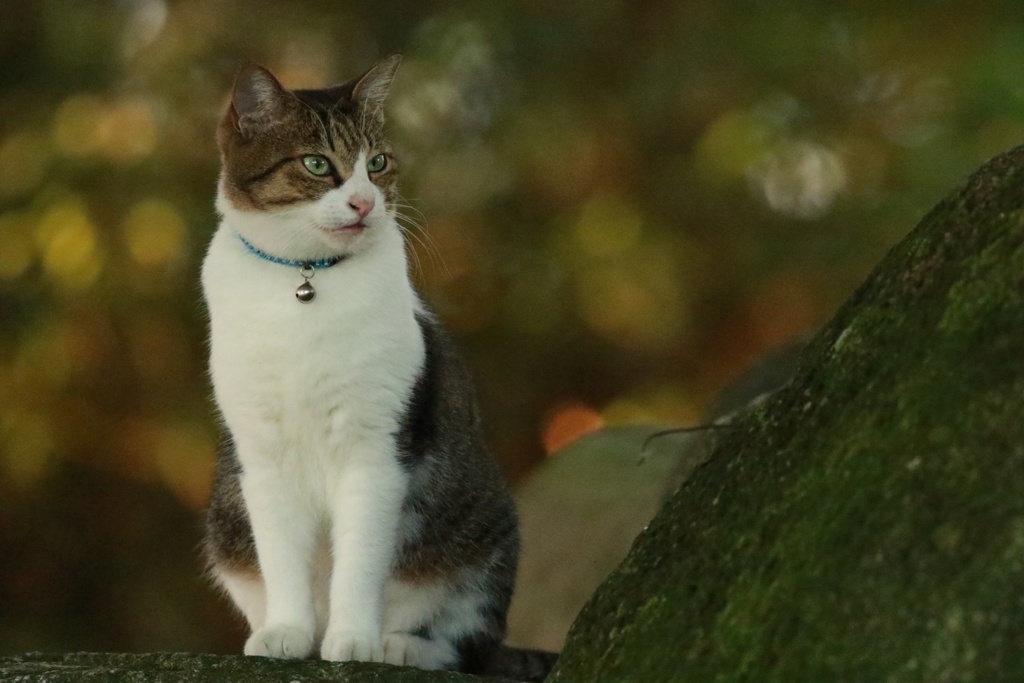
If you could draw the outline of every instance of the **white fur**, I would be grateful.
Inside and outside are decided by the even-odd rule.
[[[464,594],[453,593],[447,584],[441,581],[425,584],[412,584],[392,579],[386,586],[384,595],[386,608],[384,625],[385,641],[385,661],[396,664],[412,664],[427,669],[442,668],[456,660],[457,654],[452,644],[480,629],[483,625],[480,609],[484,591],[474,590]],[[433,625],[434,639],[429,641],[407,634],[426,621]]]
[[[401,506],[409,479],[397,460],[394,436],[411,387],[424,362],[424,345],[414,314],[420,305],[409,280],[402,236],[379,191],[367,178],[364,152],[352,177],[319,200],[273,212],[239,211],[221,191],[217,202],[222,218],[203,265],[203,286],[211,317],[211,370],[217,403],[234,439],[243,470],[242,489],[253,528],[262,579],[224,573],[219,577],[254,627],[244,652],[277,657],[307,657],[319,641],[325,659],[384,660],[384,590],[394,558]],[[238,234],[266,253],[290,260],[317,259],[343,253],[351,254],[340,264],[315,272],[316,299],[307,305],[295,300],[294,290],[302,281],[297,269],[265,261],[247,251]],[[317,604],[325,602],[315,583],[317,547],[328,539],[333,558],[325,624],[318,627]],[[330,234],[325,230],[358,221],[358,214],[347,204],[356,193],[371,194],[376,201],[361,235]]]
[[[253,630],[261,628],[265,622],[266,606],[266,597],[264,584],[259,577],[239,572],[219,571],[217,578],[222,586],[246,618]]]

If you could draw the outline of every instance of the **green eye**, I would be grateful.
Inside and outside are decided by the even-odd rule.
[[[387,157],[383,154],[378,154],[370,159],[367,163],[367,170],[372,173],[383,171],[387,165]]]
[[[306,169],[312,174],[318,176],[325,176],[331,173],[332,168],[330,163],[325,156],[315,155],[303,156],[302,161]]]

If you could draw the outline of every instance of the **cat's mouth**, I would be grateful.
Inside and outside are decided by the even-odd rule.
[[[367,228],[366,224],[362,221],[358,221],[350,224],[330,227],[325,230],[332,235],[347,235],[352,236],[360,234]]]

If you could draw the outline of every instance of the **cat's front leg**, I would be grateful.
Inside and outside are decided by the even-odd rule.
[[[312,565],[317,529],[317,518],[307,499],[299,496],[287,480],[274,467],[249,467],[242,476],[242,490],[252,526],[260,569],[266,590],[266,617],[263,625],[251,634],[245,645],[244,654],[279,658],[306,658],[313,652],[316,621],[312,585]]]
[[[408,475],[397,461],[393,439],[380,443],[363,442],[353,450],[333,496],[331,537],[334,561],[330,587],[328,624],[321,650],[322,658],[328,660],[385,661],[382,637],[383,592],[395,555],[400,514],[408,483]]]

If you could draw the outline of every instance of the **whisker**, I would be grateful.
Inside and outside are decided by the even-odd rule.
[[[434,266],[440,266],[441,270],[446,276],[450,276],[450,271],[439,248],[429,232],[424,229],[426,218],[422,211],[415,207],[403,196],[399,194],[394,204],[396,220],[403,229],[403,234],[409,235],[410,239],[416,241],[426,252]],[[416,213],[419,217],[411,216],[399,210],[399,207]],[[402,225],[403,220],[406,224]]]
[[[404,202],[396,202],[395,205],[402,208],[407,209],[416,213],[418,217],[415,222],[419,224],[421,223],[425,223],[426,217],[419,209],[412,205]],[[408,219],[413,220],[413,217],[407,217]]]
[[[416,244],[420,245],[427,254],[431,257],[431,261],[435,263],[435,250],[431,250],[428,245],[416,231],[396,220],[396,223],[404,236],[407,236],[411,244],[411,251],[413,256],[415,267],[420,274],[424,273],[423,265],[420,255],[420,250],[416,248]]]
[[[424,272],[420,256],[418,250],[413,246],[407,250],[407,253],[411,254],[414,271],[421,274]],[[411,234],[399,223],[399,228],[403,235]]]

